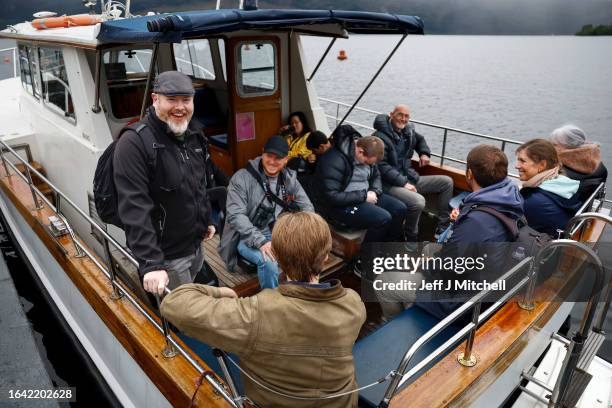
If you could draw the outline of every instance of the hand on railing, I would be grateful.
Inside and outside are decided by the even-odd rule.
[[[169,282],[168,273],[164,270],[155,270],[157,271],[152,271],[145,274],[143,280],[143,284],[144,290],[150,293],[162,295],[165,291],[165,289]]]

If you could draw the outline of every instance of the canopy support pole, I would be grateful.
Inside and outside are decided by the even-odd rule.
[[[403,42],[407,36],[407,34],[403,34],[402,38],[400,40],[385,60],[381,66],[369,82],[365,88],[344,116],[340,121],[334,130],[335,131],[347,118],[365,94],[389,61]]]
[[[156,42],[154,46],[150,63],[148,75],[144,93],[143,98],[140,116],[141,120],[144,116],[145,110],[153,76],[159,48],[159,42]]]
[[[100,104],[100,86],[101,64],[101,56],[102,52],[101,48],[96,50],[95,71],[95,87],[94,104],[92,108],[91,107],[92,112],[97,114],[101,111]]]
[[[337,37],[334,37],[330,43],[322,56],[318,62],[310,76],[307,81],[309,82],[311,81],[318,70],[323,61],[326,57],[337,39]]]

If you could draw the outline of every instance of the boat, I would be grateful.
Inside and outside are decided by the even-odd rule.
[[[407,35],[423,35],[423,22],[419,17],[335,10],[265,10],[246,2],[244,9],[225,9],[133,16],[127,6],[114,1],[104,4],[99,23],[37,30],[29,21],[0,31],[0,38],[16,40],[20,76],[0,82],[2,122],[0,126],[0,211],[20,251],[122,405],[128,407],[163,406],[249,407],[249,397],[242,394],[237,367],[232,357],[178,333],[156,312],[159,298],[152,302],[143,293],[136,271],[137,262],[128,251],[121,229],[103,223],[96,214],[92,194],[92,181],[98,158],[124,126],[139,119],[147,106],[154,74],[175,68],[191,76],[196,90],[194,115],[205,124],[212,160],[229,175],[260,153],[267,137],[276,133],[289,112],[303,110],[317,129],[329,134],[330,126],[345,123],[367,130],[368,126],[348,120],[354,109],[376,114],[357,105]],[[606,282],[596,249],[605,225],[611,222],[602,183],[569,223],[562,238],[554,241],[545,249],[569,248],[579,254],[560,264],[557,273],[536,286],[541,254],[526,258],[503,275],[521,279],[504,297],[489,305],[481,302],[490,292],[484,289],[442,321],[417,308],[409,308],[397,318],[385,324],[375,306],[368,306],[369,315],[354,349],[358,384],[368,387],[360,391],[361,407],[516,406],[596,406],[598,399],[610,398],[610,385],[590,381],[596,371],[609,379],[612,366],[595,355],[605,335],[603,327],[611,292],[600,293]],[[359,97],[351,105],[318,97],[312,80],[337,39],[354,34],[400,34],[398,43]],[[460,159],[446,154],[448,135],[475,137],[506,149],[521,142],[415,120],[416,124],[443,130],[442,150],[433,154],[436,162],[419,170],[424,174],[450,175],[457,192],[468,190]],[[590,261],[597,278],[579,332],[569,340],[557,333],[573,307],[573,302],[561,302],[557,296],[576,287],[581,265]],[[333,230],[333,253],[326,265],[323,279],[337,278],[360,292],[360,282],[349,270],[360,249],[360,232]],[[259,291],[257,279],[246,267],[239,273],[229,273],[216,251],[217,238],[205,244],[206,259],[220,281],[244,297]],[[307,70],[302,40],[305,35],[329,38],[329,44],[313,71]]]

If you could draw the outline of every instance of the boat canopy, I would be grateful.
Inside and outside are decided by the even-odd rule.
[[[305,10],[271,9],[250,10],[221,9],[217,10],[196,11],[162,14],[102,22],[97,39],[100,44],[125,43],[179,42],[186,39],[241,30],[292,29],[298,32],[324,35],[341,36],[344,30],[355,33],[382,34],[423,34],[423,23],[420,17],[381,13],[334,10]],[[329,32],[330,24],[340,29],[340,33]]]

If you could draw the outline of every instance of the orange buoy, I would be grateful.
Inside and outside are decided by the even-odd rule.
[[[52,28],[66,28],[76,26],[82,26],[93,25],[101,22],[102,20],[101,16],[97,15],[82,14],[84,15],[79,15],[55,17],[36,19],[31,22],[32,26],[37,29],[40,30]]]
[[[340,50],[338,55],[337,58],[339,60],[344,60],[348,58],[346,54],[345,50]]]

